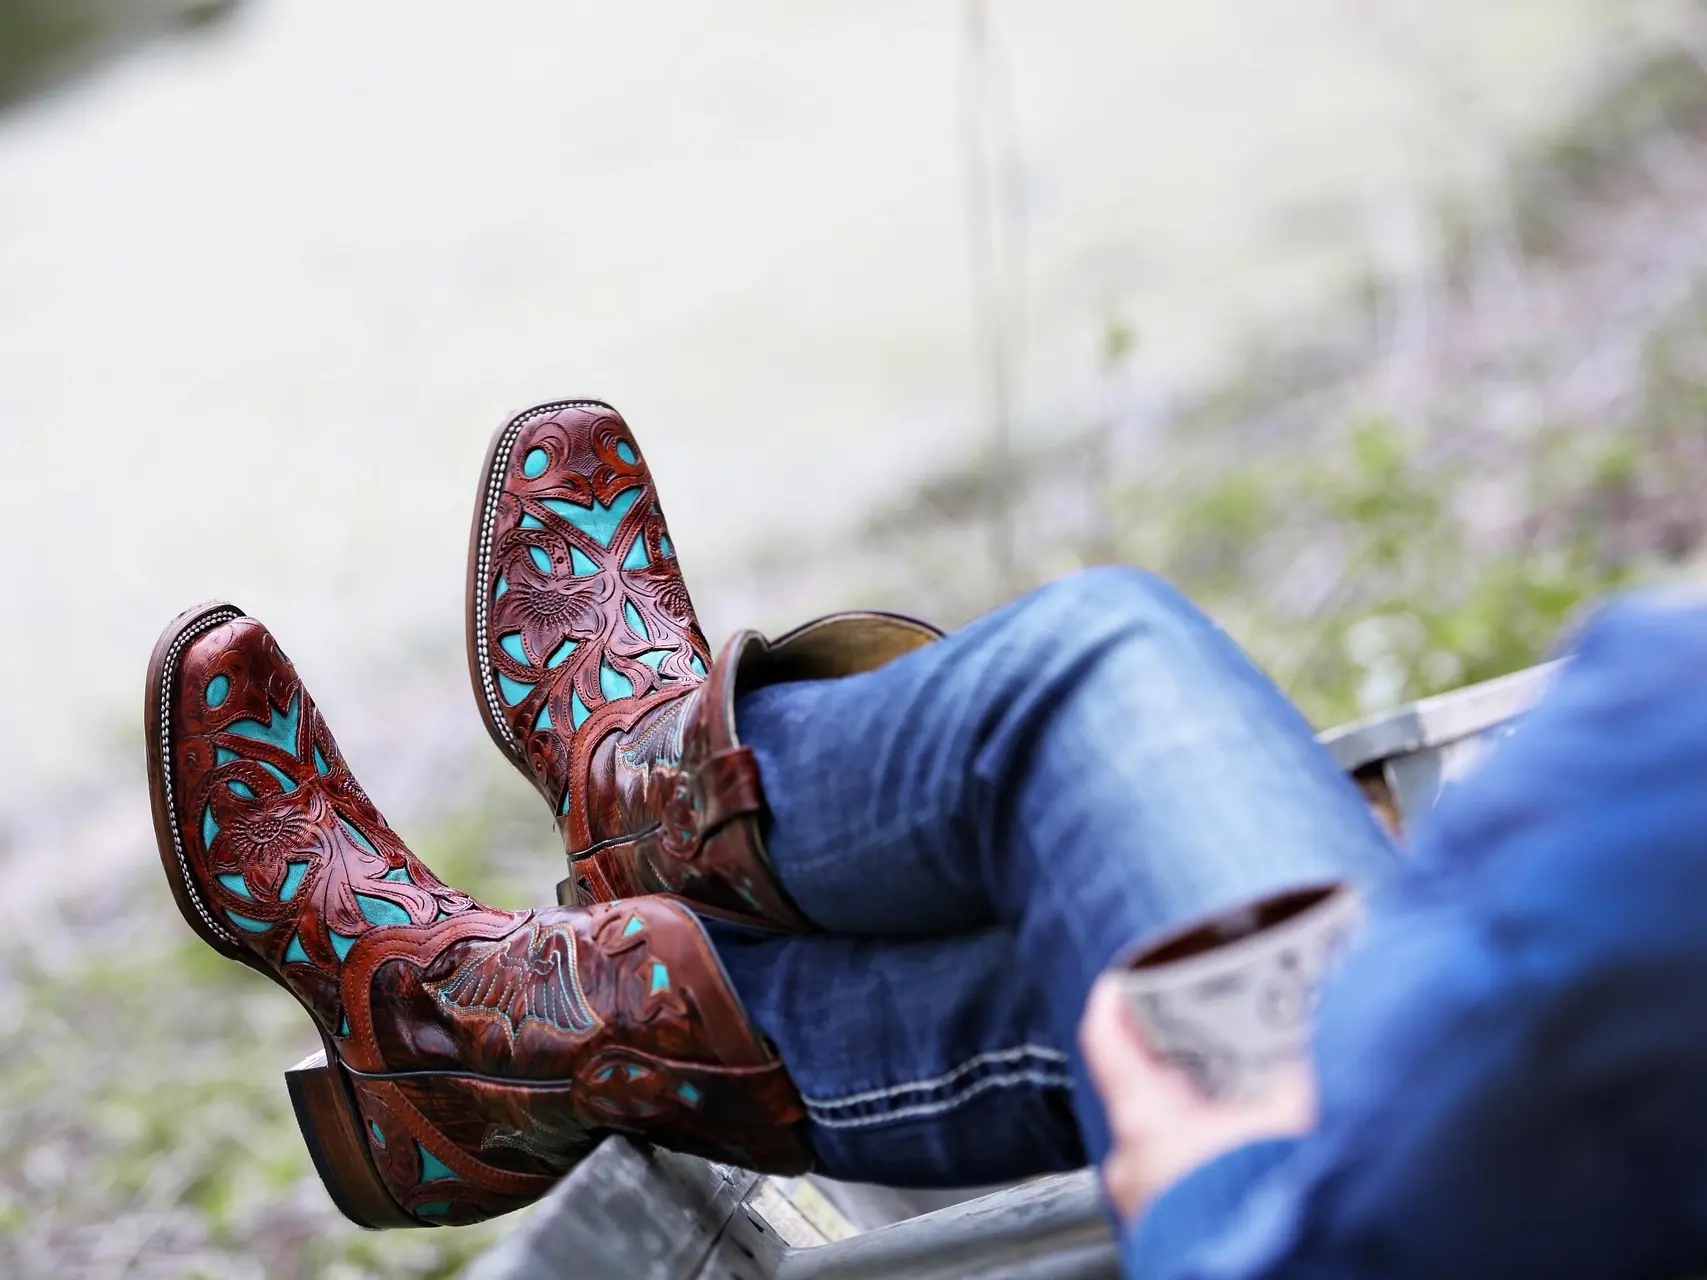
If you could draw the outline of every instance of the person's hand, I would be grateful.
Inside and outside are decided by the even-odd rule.
[[[1114,977],[1105,975],[1093,988],[1078,1034],[1091,1078],[1104,1105],[1113,1143],[1102,1170],[1106,1193],[1125,1223],[1134,1221],[1157,1194],[1186,1174],[1218,1156],[1250,1142],[1305,1133],[1314,1124],[1315,1102],[1313,1079],[1306,1063],[1281,1073],[1261,1096],[1250,1101],[1218,1102],[1203,1098],[1184,1073],[1152,1055]]]

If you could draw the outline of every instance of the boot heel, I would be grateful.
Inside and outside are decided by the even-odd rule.
[[[285,1079],[298,1124],[319,1175],[334,1204],[349,1220],[366,1229],[426,1226],[399,1207],[386,1188],[372,1160],[349,1082],[330,1044],[286,1071]]]

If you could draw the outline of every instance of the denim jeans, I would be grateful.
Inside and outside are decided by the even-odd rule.
[[[749,1011],[783,1056],[808,1105],[811,1141],[825,1175],[897,1185],[967,1185],[1073,1167],[1106,1154],[1106,1124],[1077,1054],[1076,1029],[1091,983],[1120,951],[1151,934],[1271,892],[1337,877],[1368,887],[1394,865],[1393,849],[1356,791],[1288,700],[1225,634],[1168,584],[1136,570],[1105,568],[1060,580],[876,671],[844,679],[763,686],[738,700],[738,728],[759,759],[768,806],[767,849],[786,890],[823,933],[776,939],[717,929],[721,956]]]

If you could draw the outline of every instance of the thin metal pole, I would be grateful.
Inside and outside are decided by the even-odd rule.
[[[1011,594],[1019,583],[1012,434],[1016,369],[1023,337],[1026,273],[1022,174],[1018,163],[1011,85],[985,0],[965,0],[961,140],[965,168],[967,236],[973,330],[983,375],[985,407],[990,420],[985,497],[990,557],[1000,591]]]

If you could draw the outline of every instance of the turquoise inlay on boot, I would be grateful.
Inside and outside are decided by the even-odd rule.
[[[672,651],[660,649],[646,651],[639,655],[639,660],[655,670],[659,670],[661,663]]]
[[[303,946],[299,935],[293,935],[283,957],[285,963],[310,963],[309,958]]]
[[[595,575],[599,572],[597,564],[578,547],[571,545],[571,571],[574,576],[590,576]]]
[[[340,961],[346,958],[358,939],[354,936],[341,934],[335,931],[328,930],[329,935],[335,954]]]
[[[384,1148],[386,1143],[383,1132],[377,1122],[369,1121],[369,1129],[374,1141],[379,1147]]]
[[[317,745],[313,751],[313,760],[317,773],[324,776],[330,772],[330,768]]]
[[[301,714],[301,697],[293,697],[289,709],[283,712],[273,709],[270,723],[264,725],[253,719],[240,720],[227,727],[226,732],[249,738],[269,744],[293,756],[297,756],[297,745]]]
[[[232,793],[242,798],[251,799],[255,798],[252,789],[246,784],[238,780],[234,780],[227,783],[227,789]]]
[[[272,927],[271,923],[254,919],[240,915],[228,909],[224,912],[228,918],[240,928],[250,933],[264,933]]]
[[[631,917],[623,929],[623,936],[630,936],[641,931],[644,927],[644,923],[640,916],[636,915]]]
[[[571,690],[571,707],[572,729],[578,730],[590,717],[590,713],[581,699],[577,690]]]
[[[543,706],[536,719],[534,727],[537,732],[551,729],[553,725],[549,704]]]
[[[348,821],[339,816],[338,821],[347,834],[358,844],[370,853],[378,855],[378,851],[368,838]]]
[[[307,873],[309,863],[303,862],[289,862],[287,866],[287,870],[285,878],[281,885],[280,896],[281,901],[289,901],[294,897]]]
[[[358,906],[368,923],[378,926],[393,925],[402,925],[410,923],[410,916],[406,909],[395,903],[369,895],[358,893],[354,895]]]
[[[558,646],[548,658],[546,662],[546,668],[556,668],[564,662],[577,646],[577,642],[566,639],[562,644]]]
[[[662,962],[653,961],[652,968],[650,991],[655,993],[667,990],[669,985],[669,977],[667,968]]]
[[[535,516],[530,513],[525,512],[518,526],[523,529],[542,529],[545,527],[544,523]]]
[[[499,643],[504,652],[523,665],[529,665],[529,660],[525,651],[523,639],[519,632],[510,632],[500,637]]]
[[[217,708],[223,704],[229,694],[230,688],[230,679],[223,674],[214,676],[209,682],[206,689],[206,700],[208,707]]]
[[[667,558],[673,556],[673,545],[667,534],[660,537],[660,554]]]
[[[552,567],[549,555],[544,549],[538,546],[529,546],[528,551],[530,558],[537,569],[542,573],[549,573]]]
[[[419,1217],[444,1217],[450,1212],[450,1202],[435,1202],[422,1203],[413,1212]]]
[[[595,500],[591,507],[581,507],[562,499],[542,499],[544,505],[595,540],[602,546],[608,548],[623,517],[642,493],[641,487],[634,487],[617,494],[608,507]]]
[[[459,1176],[433,1154],[417,1143],[417,1148],[421,1161],[422,1172],[421,1177],[422,1182],[452,1179],[460,1180]]]
[[[542,448],[534,448],[528,452],[524,459],[523,466],[523,474],[529,478],[536,478],[543,473],[549,462],[548,453]]]
[[[535,686],[517,681],[500,671],[497,676],[501,694],[508,705],[515,706],[525,699]]]
[[[571,806],[571,793],[566,789],[559,807],[559,816],[568,816]]]
[[[508,583],[504,576],[500,575],[495,584],[494,595],[495,600],[502,597],[508,591]]]
[[[243,898],[253,900],[253,895],[248,888],[241,874],[221,874],[216,877],[219,883],[232,892]]]
[[[704,678],[707,673],[705,668],[697,654],[690,657],[690,668],[699,676]]]
[[[680,1097],[691,1106],[697,1106],[702,1099],[702,1094],[695,1086],[688,1082],[684,1082],[679,1085],[677,1092]]]
[[[215,750],[215,767],[229,763],[241,758],[236,752],[220,745]]]
[[[337,1034],[343,1037],[348,1037],[351,1033],[351,1027],[347,1015],[343,1015],[340,1020],[340,1026]]]
[[[630,465],[638,463],[638,458],[633,448],[626,441],[618,442],[616,449],[617,454],[622,460]]]
[[[650,633],[641,615],[630,600],[624,599],[624,615],[630,629],[638,637],[645,640],[651,640]]]
[[[600,691],[608,702],[632,696],[634,692],[634,686],[631,680],[609,666],[608,661],[601,661],[599,673]]]
[[[280,769],[265,761],[256,761],[261,767],[269,772],[280,784],[282,791],[287,794],[295,790],[298,784]]]
[[[386,881],[397,883],[414,883],[407,867],[399,867],[386,872],[381,878]]]
[[[627,570],[637,570],[647,568],[651,563],[646,551],[644,530],[636,537],[621,567]]]
[[[204,808],[202,823],[202,836],[204,848],[211,848],[213,842],[218,833],[219,828],[213,816],[211,804]]]

